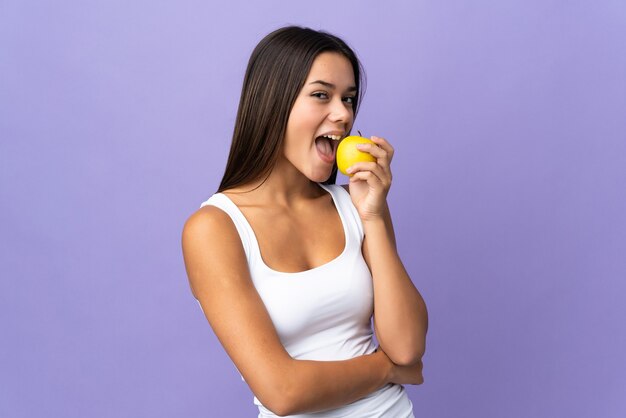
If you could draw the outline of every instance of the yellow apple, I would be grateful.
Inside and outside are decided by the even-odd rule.
[[[355,136],[349,136],[343,139],[339,144],[336,153],[336,160],[339,171],[344,174],[351,177],[354,174],[349,174],[345,171],[357,162],[376,162],[376,158],[369,153],[358,150],[356,146],[358,144],[376,144],[369,139],[359,136],[353,135]]]

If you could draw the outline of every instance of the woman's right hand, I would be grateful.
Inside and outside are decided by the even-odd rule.
[[[391,365],[388,378],[388,382],[399,384],[405,384],[418,385],[424,383],[423,372],[423,364],[421,360],[414,365],[406,366],[399,366],[392,362],[386,355],[380,346],[376,349],[385,356]]]

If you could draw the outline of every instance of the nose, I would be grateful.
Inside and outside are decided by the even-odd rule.
[[[336,96],[331,104],[331,109],[329,119],[334,122],[342,122],[347,123],[351,122],[353,115],[352,105],[343,101],[342,97]]]

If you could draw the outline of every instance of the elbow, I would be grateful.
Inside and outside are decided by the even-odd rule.
[[[411,366],[415,365],[421,361],[425,353],[425,344],[415,344],[405,348],[404,349],[394,350],[390,352],[385,351],[391,361],[395,364],[399,366]]]
[[[303,412],[302,407],[298,402],[302,400],[302,395],[296,395],[297,387],[290,385],[285,387],[283,391],[274,393],[271,406],[270,410],[277,416],[289,416]]]
[[[287,416],[292,415],[298,412],[298,408],[297,401],[302,398],[297,394],[298,390],[297,380],[289,377],[292,373],[282,374],[271,382],[267,382],[259,393],[255,394],[264,407],[271,411],[274,414],[278,416]]]
[[[390,356],[390,360],[395,364],[399,366],[413,366],[420,362],[422,358],[423,354],[419,353],[409,353],[402,355]]]
[[[270,403],[264,404],[265,407],[277,416],[281,417],[291,415],[291,407],[287,403],[280,399],[276,399]]]
[[[293,415],[299,411],[295,403],[291,397],[283,393],[279,393],[277,392],[267,398],[266,402],[262,402],[264,406],[276,415],[280,417]]]

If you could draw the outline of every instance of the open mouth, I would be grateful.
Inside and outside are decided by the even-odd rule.
[[[316,148],[321,159],[325,161],[330,163],[334,162],[335,158],[335,154],[338,144],[340,141],[330,137],[326,136],[320,136],[315,139]]]

